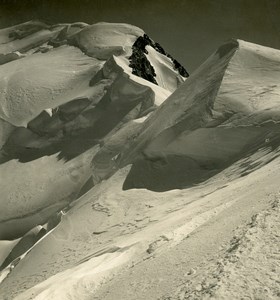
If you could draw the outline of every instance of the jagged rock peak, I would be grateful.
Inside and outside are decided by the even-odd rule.
[[[135,49],[141,50],[145,53],[147,54],[148,52],[146,48],[146,46],[150,46],[152,47],[158,52],[168,57],[172,60],[175,69],[178,70],[179,74],[183,76],[184,77],[189,77],[189,74],[185,68],[175,59],[168,53],[164,50],[162,46],[157,42],[155,42],[146,34],[144,34],[144,35],[138,38],[133,45],[133,49],[137,50]]]

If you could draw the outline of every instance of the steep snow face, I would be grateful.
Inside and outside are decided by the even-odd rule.
[[[214,111],[222,111],[232,115],[226,123],[240,125],[260,124],[269,121],[275,122],[279,121],[280,114],[280,105],[279,98],[280,92],[279,77],[280,63],[279,50],[274,49],[238,40],[239,45],[238,50],[232,58],[226,71],[214,105]]]
[[[194,72],[190,78],[173,93],[145,123],[139,135],[132,145],[128,145],[128,151],[123,154],[119,164],[124,164],[131,163],[156,136],[159,142],[161,138],[160,134],[166,130],[166,138],[163,138],[162,147],[167,140],[172,140],[174,136],[172,127],[186,129],[191,131],[197,128],[203,127],[203,125],[212,119],[211,112],[211,107],[218,92],[226,69],[230,60],[238,48],[238,42],[232,41],[219,49],[225,49],[224,55],[220,57],[221,51],[217,52],[212,55]],[[167,139],[168,131],[171,131],[170,139]],[[221,122],[218,121],[217,125]]]
[[[178,85],[179,85],[184,82],[184,77],[180,76],[175,76],[173,67],[174,68],[172,60],[168,57],[164,55],[157,52],[154,48],[150,46],[146,46],[147,52],[146,56],[148,60],[154,68],[156,76],[156,80],[159,86],[161,86],[169,90],[174,91],[177,89]],[[163,78],[163,74],[165,75]]]
[[[176,91],[170,97],[145,123],[139,136],[123,157],[126,165],[130,158],[134,161],[133,167],[124,184],[124,188],[146,188],[158,191],[188,187],[208,179],[235,161],[263,147],[273,150],[277,148],[280,142],[279,137],[280,104],[279,100],[280,90],[279,82],[280,74],[280,51],[240,41],[236,42],[232,41],[219,48],[217,52],[204,63],[189,80]],[[142,151],[144,155],[135,162],[135,157]]]

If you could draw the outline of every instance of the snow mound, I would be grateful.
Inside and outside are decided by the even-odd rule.
[[[90,80],[93,75],[100,67],[100,62],[94,58],[90,58],[82,54],[79,49],[72,47],[67,47],[63,46],[47,53],[37,53],[1,66],[0,73],[0,97],[1,101],[0,116],[2,119],[16,126],[22,126],[26,127],[28,122],[44,110],[51,107],[55,107],[67,101],[72,98],[81,97],[87,86],[85,82]]]
[[[129,55],[133,44],[138,37],[143,35],[144,31],[134,26],[126,24],[116,23],[108,23],[103,22],[95,24],[86,27],[73,36],[71,38],[70,42],[79,47],[88,55],[97,58],[101,60],[105,60],[109,58],[113,55]]]

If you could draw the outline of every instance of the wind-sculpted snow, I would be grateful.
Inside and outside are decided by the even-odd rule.
[[[278,124],[280,120],[280,104],[279,100],[280,92],[279,80],[280,76],[280,51],[240,41],[231,41],[223,46],[201,66],[191,78],[176,91],[168,99],[147,121],[142,128],[142,132],[127,152],[122,155],[126,164],[131,158],[134,162],[131,171],[124,184],[124,189],[135,188],[146,188],[157,191],[163,191],[175,188],[185,188],[204,181],[229,166],[235,161],[252,153],[263,147],[274,149],[278,147],[280,142],[279,136],[280,128]],[[142,151],[143,155],[138,156]]]
[[[0,59],[2,64],[0,68],[0,149],[1,174],[0,187],[3,197],[0,204],[6,208],[0,212],[0,237],[6,239],[20,237],[37,224],[43,225],[55,213],[63,208],[105,177],[112,173],[115,152],[120,150],[133,133],[130,128],[138,130],[138,123],[133,123],[135,119],[141,119],[156,109],[184,79],[170,64],[170,72],[161,74],[162,82],[175,78],[172,85],[157,86],[133,74],[128,59],[132,52],[132,46],[136,39],[145,33],[133,25],[101,23],[90,25],[83,23],[48,25],[38,21],[31,21],[9,28],[0,30]],[[91,160],[102,169],[92,177],[91,170]],[[113,151],[103,150],[104,140],[116,150]],[[121,143],[114,138],[120,129],[122,133]],[[154,61],[162,60],[162,54],[152,56]],[[117,146],[112,146],[110,139],[114,140]],[[92,158],[98,153],[97,159]]]

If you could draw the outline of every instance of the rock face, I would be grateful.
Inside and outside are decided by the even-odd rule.
[[[149,81],[155,84],[157,84],[157,82],[155,78],[156,74],[154,69],[150,63],[144,53],[148,54],[148,52],[145,47],[149,44],[144,42],[146,42],[145,37],[139,37],[135,42],[133,45],[132,50],[132,55],[128,58],[130,59],[130,63],[129,65],[132,69],[132,73]]]
[[[230,41],[221,46],[186,80],[188,72],[139,28],[126,24],[101,23],[89,25],[83,23],[48,25],[38,22],[30,22],[0,31],[0,112],[0,194],[0,299],[60,299],[102,299],[106,300],[173,299],[184,299],[216,293],[222,299],[234,299],[257,296],[260,289],[260,277],[241,271],[240,266],[250,266],[260,274],[270,292],[260,294],[275,300],[279,292],[275,283],[277,262],[275,256],[266,253],[264,263],[257,262],[249,249],[256,249],[257,261],[262,255],[260,247],[251,246],[262,236],[266,237],[266,248],[277,252],[277,212],[279,207],[280,89],[280,51],[237,40]],[[237,236],[242,255],[233,254]],[[228,273],[233,278],[242,276],[241,286],[238,280],[228,280]],[[251,222],[257,213],[259,222]],[[247,249],[244,241],[244,236],[250,243]],[[273,228],[268,236],[264,229]],[[250,283],[250,295],[245,287]],[[244,234],[235,233],[238,227]],[[215,283],[207,282],[208,277]]]
[[[175,70],[178,70],[179,74],[185,78],[189,77],[189,74],[181,64],[167,53],[164,50],[159,44],[153,41],[145,34],[142,36],[138,37],[132,47],[132,54],[129,58],[130,62],[130,66],[132,69],[132,73],[149,81],[153,83],[158,84],[156,80],[156,73],[154,68],[148,59],[145,54],[148,54],[147,46],[154,48],[157,52],[171,59],[171,61]]]

